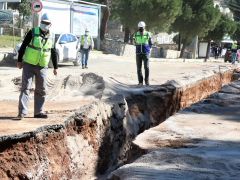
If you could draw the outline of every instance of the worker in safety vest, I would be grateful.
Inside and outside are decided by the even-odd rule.
[[[149,61],[150,53],[152,45],[151,37],[151,33],[145,30],[146,25],[145,22],[141,21],[138,24],[138,31],[134,34],[133,38],[136,48],[136,57],[137,71],[139,86],[142,86],[143,84],[142,66],[142,62],[144,62],[145,76],[145,83],[148,87],[149,83]]]
[[[94,47],[94,44],[92,36],[89,34],[89,30],[87,28],[85,31],[85,34],[81,36],[80,37],[77,44],[77,49],[80,43],[81,60],[82,68],[82,69],[86,68],[87,70],[88,66],[88,61],[90,49],[91,51]]]
[[[231,53],[232,51],[231,56],[232,64],[235,64],[235,62],[237,59],[237,50],[238,48],[237,41],[234,41],[231,47]]]
[[[35,77],[34,105],[34,118],[48,118],[47,114],[43,112],[43,106],[45,101],[46,95],[47,73],[48,65],[51,58],[54,67],[53,71],[54,75],[57,75],[57,60],[56,51],[54,47],[52,37],[51,39],[49,29],[51,26],[51,22],[47,14],[43,14],[40,23],[40,27],[36,27],[31,29],[26,35],[22,44],[19,50],[17,66],[21,70],[23,67],[22,76],[22,84],[21,91],[19,99],[18,114],[18,119],[24,118],[28,113],[28,105],[31,86],[33,82],[33,78]]]

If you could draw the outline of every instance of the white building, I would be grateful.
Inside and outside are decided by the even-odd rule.
[[[219,7],[221,13],[225,14],[226,15],[231,18],[233,18],[233,15],[231,11],[228,7],[224,0],[214,0],[214,5]]]

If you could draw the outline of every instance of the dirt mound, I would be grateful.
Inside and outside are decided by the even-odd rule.
[[[87,74],[75,75],[68,75],[61,79],[48,79],[47,85],[49,89],[49,98],[52,99],[60,98],[75,97],[88,96],[92,96],[99,99],[102,97],[103,92],[105,88],[105,83],[102,77],[99,76],[93,73],[85,73]]]
[[[4,54],[3,59],[2,57],[2,62],[0,59],[0,66],[11,67],[16,67],[16,61],[13,57],[13,53],[7,53],[9,54]]]
[[[20,91],[22,78],[20,77],[16,77],[12,79],[13,84],[14,84],[19,91]]]
[[[84,73],[86,74],[74,75],[67,75],[63,77],[58,78],[56,77],[48,77],[47,82],[48,93],[48,97],[46,97],[50,100],[69,100],[69,98],[81,98],[84,96],[90,96],[99,99],[102,97],[104,89],[105,89],[105,83],[102,77],[99,76],[93,73]],[[11,79],[11,81],[15,89],[20,92],[21,84],[21,76]],[[35,82],[33,82],[32,87],[30,90],[31,92],[31,96],[33,95],[35,87]],[[6,86],[0,82],[0,86]]]

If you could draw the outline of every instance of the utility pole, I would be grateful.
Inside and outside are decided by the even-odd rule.
[[[7,10],[7,2],[5,2],[4,5],[4,10]]]

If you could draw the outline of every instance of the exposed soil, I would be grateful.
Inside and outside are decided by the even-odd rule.
[[[0,67],[0,89],[1,93],[0,102],[0,136],[1,140],[0,155],[0,179],[84,179],[97,178],[101,174],[107,173],[131,160],[135,156],[134,152],[141,154],[141,150],[132,145],[132,141],[137,134],[160,123],[180,109],[200,100],[219,90],[222,84],[231,82],[232,67],[228,65],[220,68],[215,62],[204,63],[195,61],[190,63],[152,61],[150,87],[136,87],[136,76],[135,61],[131,59],[107,55],[97,54],[92,60],[88,70],[82,70],[78,67],[63,65],[59,67],[59,76],[53,77],[51,68],[49,71],[48,86],[49,92],[45,108],[49,116],[48,120],[33,119],[33,104],[32,97],[28,116],[24,120],[18,121],[11,120],[17,115],[17,107],[21,77],[21,71],[13,67]],[[172,140],[153,141],[157,144],[178,148],[193,145],[197,142],[187,139],[176,139]],[[117,100],[110,99],[119,93],[123,95]],[[162,86],[158,86],[168,81],[173,80]],[[98,99],[105,99],[104,103]]]
[[[224,86],[219,93],[215,93],[203,100],[188,107],[169,118],[161,124],[144,132],[138,136],[134,142],[135,145],[148,152],[148,153],[138,159],[130,164],[124,165],[110,175],[108,179],[160,179],[230,179],[235,180],[239,179],[240,171],[240,155],[239,151],[240,145],[239,143],[240,139],[240,116],[239,111],[240,105],[239,101],[240,95],[240,81],[236,81],[228,85]]]

